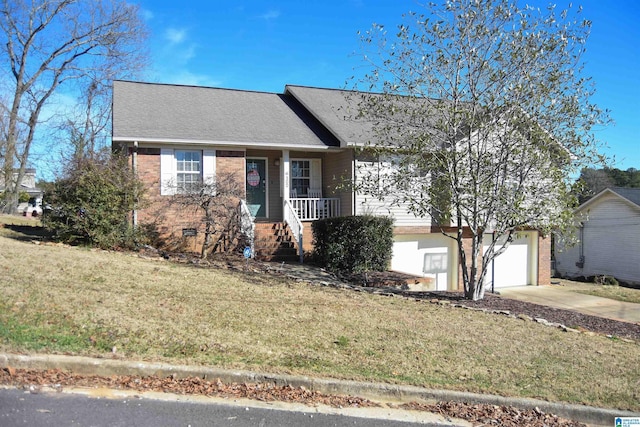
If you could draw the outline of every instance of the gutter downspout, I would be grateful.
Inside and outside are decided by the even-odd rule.
[[[138,174],[138,161],[137,157],[138,153],[138,141],[133,141],[132,160],[132,169],[135,177],[137,178]],[[136,228],[138,224],[138,220],[137,215],[138,214],[135,204],[132,213],[132,224],[133,228]],[[137,193],[134,201],[137,203]]]

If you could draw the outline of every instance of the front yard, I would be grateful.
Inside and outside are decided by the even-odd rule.
[[[640,411],[640,345],[636,342],[569,333],[532,322],[411,300],[314,286],[256,272],[238,272],[141,258],[136,254],[118,253],[19,241],[0,229],[0,269],[2,277],[0,307],[0,352],[53,352],[207,365],[265,371],[409,384],[428,387],[526,397]]]

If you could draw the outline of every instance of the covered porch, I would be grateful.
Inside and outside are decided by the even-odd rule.
[[[350,163],[343,161],[346,157],[343,152],[305,152],[285,150],[247,150],[245,157],[245,176],[246,200],[250,213],[256,221],[280,222],[295,219],[304,222],[327,218],[350,215],[350,193],[337,189],[343,175],[349,171]],[[339,174],[335,172],[337,164],[340,169]]]
[[[252,223],[284,223],[290,231],[299,252],[300,260],[303,256],[303,250],[310,250],[311,236],[310,222],[321,219],[350,215],[351,195],[345,190],[339,190],[337,185],[350,170],[349,156],[341,151],[308,152],[285,150],[247,150],[245,154],[245,180],[247,213]]]

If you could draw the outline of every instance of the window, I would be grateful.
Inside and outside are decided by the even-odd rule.
[[[202,181],[201,178],[202,174],[201,163],[201,151],[181,151],[175,150],[176,166],[176,186],[179,191],[187,192],[197,188]]]
[[[215,165],[216,153],[215,149],[195,150],[175,150],[171,148],[162,148],[160,154],[160,170],[161,180],[160,195],[172,195],[178,192],[183,192],[198,188],[203,183],[211,186],[215,181]]]
[[[291,190],[295,190],[298,197],[308,195],[308,191],[311,186],[311,165],[309,160],[291,160]]]

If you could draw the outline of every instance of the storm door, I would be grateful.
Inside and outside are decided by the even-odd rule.
[[[246,186],[247,204],[252,215],[257,218],[266,218],[268,213],[267,210],[267,187],[266,164],[266,159],[246,158]]]

